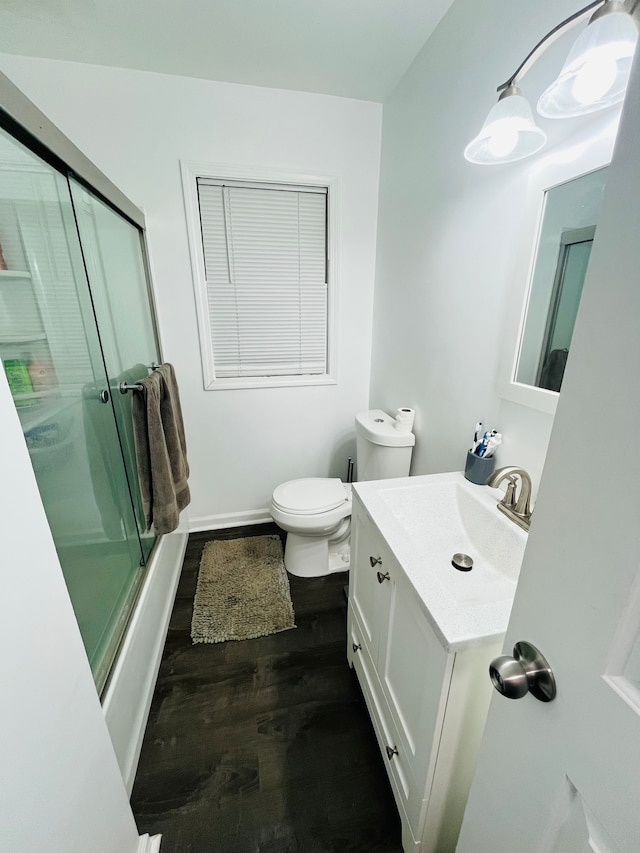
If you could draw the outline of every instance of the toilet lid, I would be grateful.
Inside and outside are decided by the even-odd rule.
[[[273,503],[286,511],[300,515],[327,512],[336,508],[348,500],[348,495],[340,478],[310,478],[289,481],[279,486],[273,492]]]

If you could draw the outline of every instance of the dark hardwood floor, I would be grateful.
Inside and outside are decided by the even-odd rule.
[[[346,662],[346,603],[343,591],[346,573],[315,579],[290,578],[297,628],[270,637],[212,645],[191,645],[190,624],[199,562],[204,543],[212,539],[280,532],[273,524],[190,535],[131,800],[140,833],[163,833],[161,853],[402,853],[399,818],[357,680]]]

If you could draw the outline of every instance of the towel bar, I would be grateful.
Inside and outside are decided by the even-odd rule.
[[[129,391],[143,391],[143,386],[137,383],[133,384],[128,384],[127,382],[121,381],[118,386],[121,394],[125,394]],[[157,362],[153,361],[148,369],[154,371],[158,369],[160,365],[157,364]]]
[[[130,391],[142,391],[144,387],[140,384],[129,384],[123,381],[119,383],[119,389],[121,394],[125,394]]]

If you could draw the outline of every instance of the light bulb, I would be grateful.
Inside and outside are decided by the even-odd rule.
[[[572,89],[573,95],[578,102],[585,105],[597,102],[610,90],[616,80],[617,70],[617,64],[615,58],[601,53],[588,60],[577,73],[573,82]]]
[[[542,94],[538,102],[538,112],[548,118],[562,118],[588,114],[621,102],[624,96],[639,30],[628,12],[610,11],[616,8],[606,3],[595,15],[591,22],[575,42],[557,78]]]
[[[503,122],[495,126],[486,143],[488,151],[496,158],[502,158],[507,156],[513,152],[518,143],[518,130],[513,126]]]
[[[512,162],[534,154],[545,144],[546,136],[542,130],[535,125],[530,106],[519,90],[514,84],[503,91],[498,101],[491,109],[479,133],[465,148],[464,155],[469,162],[484,165]]]

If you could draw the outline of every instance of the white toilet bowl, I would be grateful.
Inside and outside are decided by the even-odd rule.
[[[349,537],[351,522],[351,486],[336,478],[310,478],[289,481],[277,487],[273,492],[270,509],[274,521],[287,532],[284,560],[287,571],[299,577],[315,577],[349,569]]]

